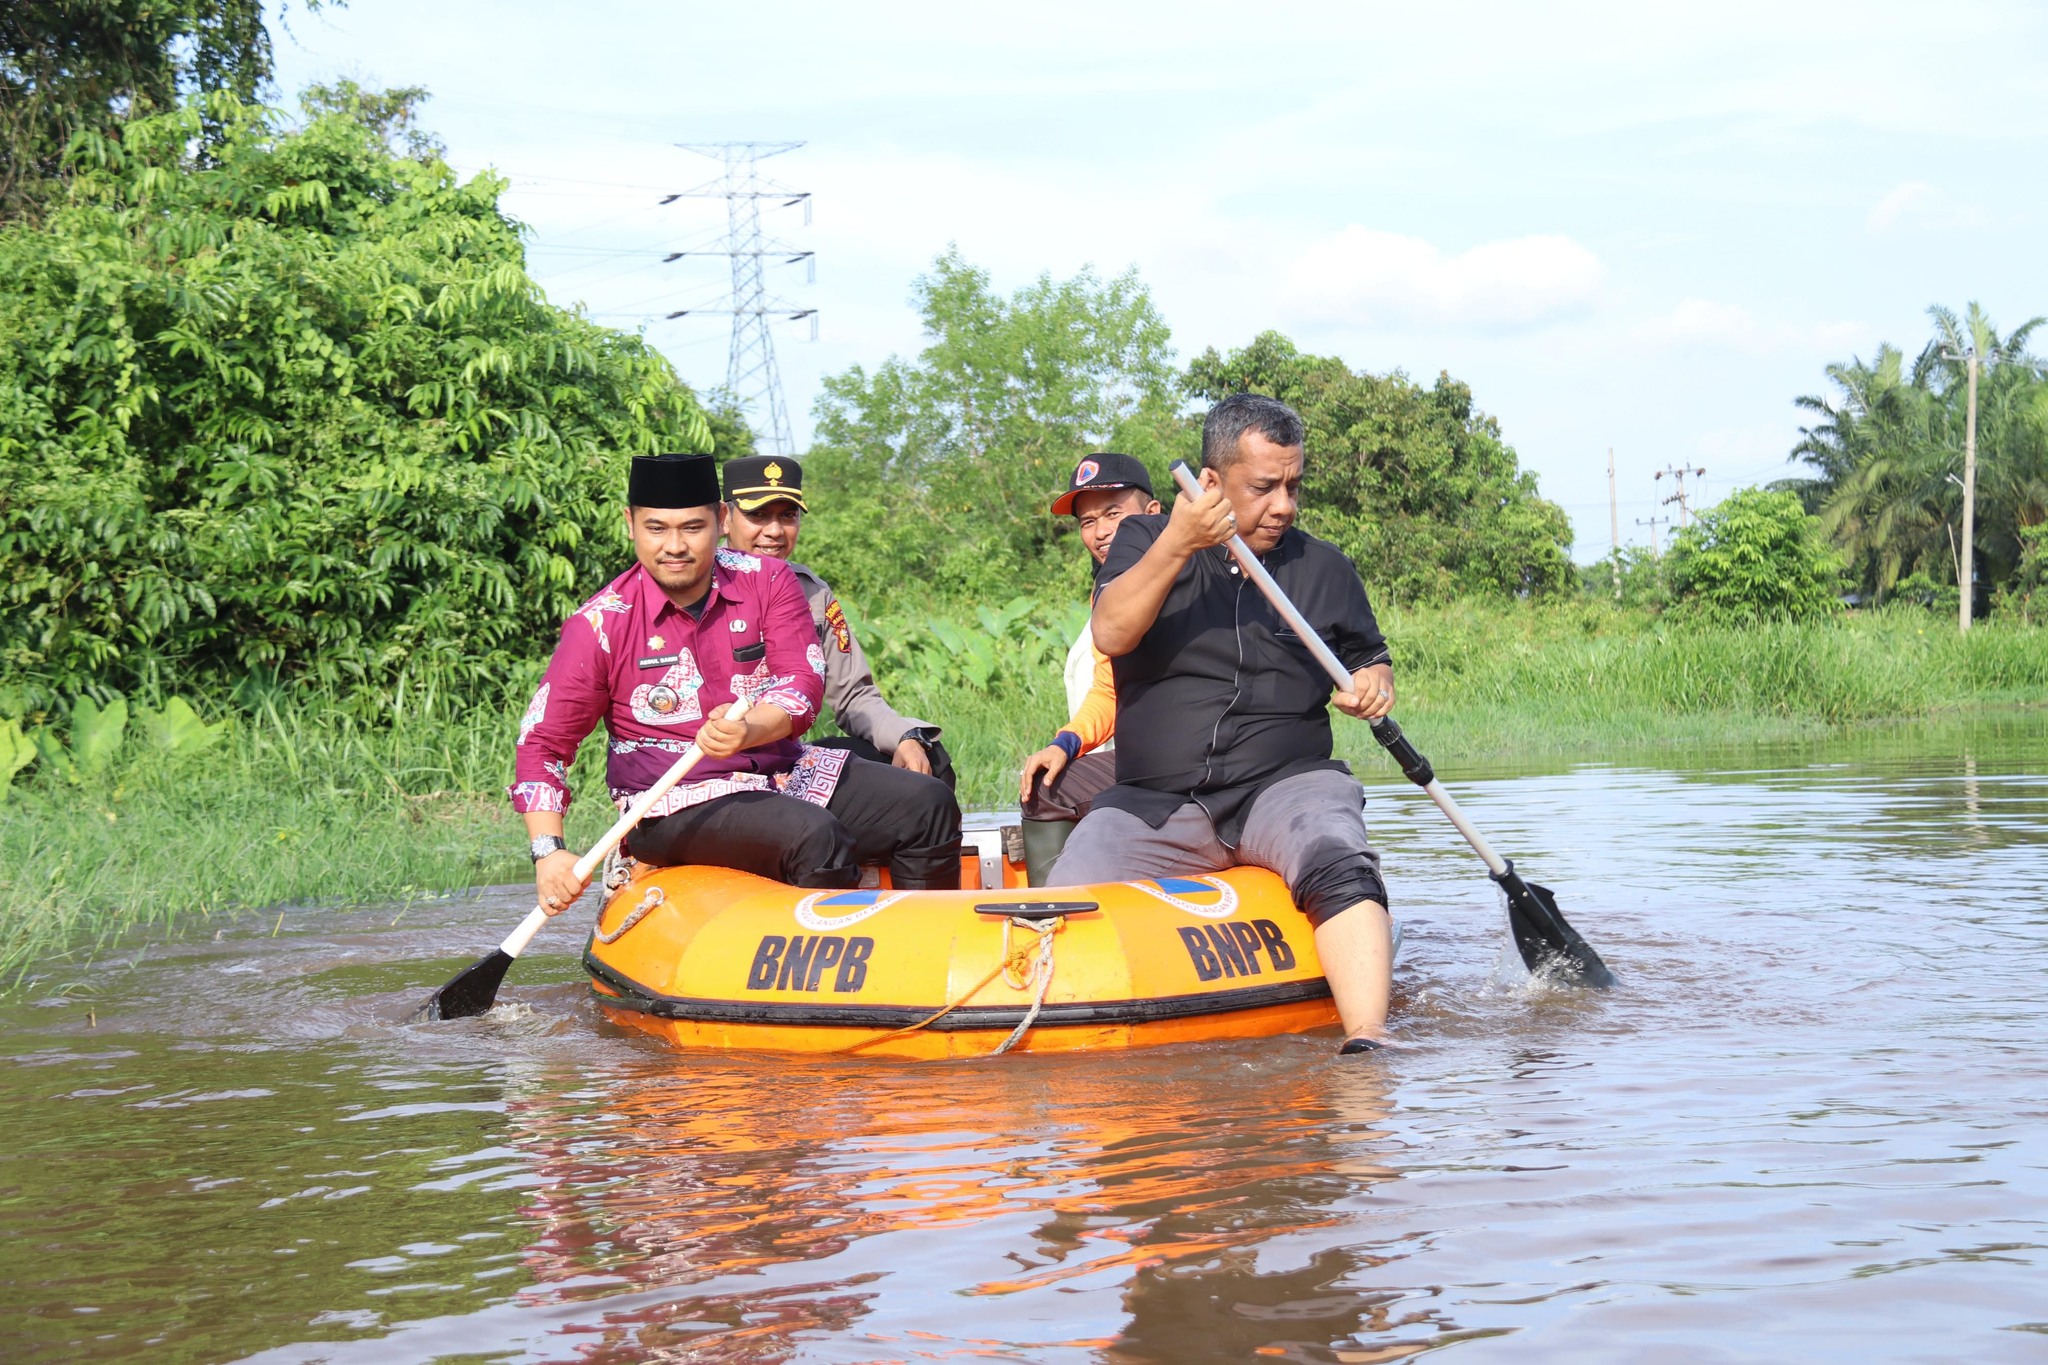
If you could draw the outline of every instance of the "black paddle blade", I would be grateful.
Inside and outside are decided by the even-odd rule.
[[[1549,888],[1523,881],[1510,860],[1504,872],[1492,877],[1508,896],[1510,928],[1520,955],[1531,973],[1570,985],[1607,989],[1617,980],[1596,951],[1567,923]]]
[[[472,1017],[487,1012],[495,1002],[497,993],[514,959],[501,948],[493,951],[454,977],[408,1017],[408,1022],[427,1022]]]

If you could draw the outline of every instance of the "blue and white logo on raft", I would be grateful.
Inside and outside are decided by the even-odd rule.
[[[869,890],[817,891],[801,899],[794,908],[794,916],[801,926],[817,933],[837,932],[867,919],[904,897],[909,892]]]
[[[1135,888],[1189,914],[1206,919],[1225,919],[1234,914],[1239,904],[1238,893],[1227,883],[1206,877],[1190,879],[1170,877],[1129,883]]]

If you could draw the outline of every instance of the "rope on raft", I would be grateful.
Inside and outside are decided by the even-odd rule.
[[[1004,923],[1002,955],[994,968],[972,986],[935,1013],[911,1025],[872,1037],[838,1050],[841,1055],[856,1052],[927,1029],[961,1006],[1001,975],[1012,988],[1021,991],[1036,986],[1035,998],[1022,1019],[1006,1040],[988,1055],[999,1056],[1011,1050],[1034,1025],[1043,1006],[1054,971],[1054,935],[1064,926],[1064,916],[1041,921],[1010,917]],[[1011,936],[1012,927],[1029,928],[1037,937],[1036,943],[1013,948]]]
[[[1012,917],[1004,925],[1004,954],[1003,967],[1006,983],[1019,990],[1027,989],[1035,980],[1037,988],[1032,1004],[1013,1032],[991,1055],[999,1056],[1007,1052],[1022,1039],[1037,1019],[1047,994],[1054,968],[1054,937],[1064,922],[1064,916],[1041,922]],[[1011,971],[1010,929],[1014,926],[1026,927],[1038,934],[1037,951],[1032,957],[1029,975],[1020,981]]]
[[[665,893],[659,886],[648,888],[639,903],[614,930],[607,934],[601,927],[601,911],[599,922],[593,926],[594,935],[599,943],[610,946],[635,926],[665,900]]]

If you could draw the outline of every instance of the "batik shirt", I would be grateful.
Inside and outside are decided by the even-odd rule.
[[[511,798],[516,811],[565,811],[570,801],[566,772],[581,742],[602,720],[610,735],[607,775],[611,796],[622,809],[659,779],[694,738],[705,716],[739,696],[780,707],[793,718],[792,736],[720,759],[707,755],[649,813],[658,816],[741,790],[776,790],[824,805],[845,763],[845,751],[809,748],[796,739],[817,718],[824,687],[824,661],[800,583],[784,562],[719,549],[698,617],[676,607],[657,583],[637,564],[592,597],[564,624],[556,651],[520,725]]]

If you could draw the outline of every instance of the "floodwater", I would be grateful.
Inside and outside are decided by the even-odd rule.
[[[1398,1052],[1339,1062],[1327,1036],[951,1064],[676,1054],[605,1024],[588,1003],[566,923],[515,969],[508,1010],[480,1021],[414,1027],[392,1022],[524,913],[521,888],[398,910],[292,912],[226,924],[219,939],[149,948],[139,963],[57,971],[0,1005],[0,1350],[7,1361],[1394,1361],[1435,1349],[1460,1361],[2045,1360],[2048,1350],[2048,714],[2026,713],[1785,748],[1446,776],[1481,828],[1547,885],[1624,980],[1605,997],[1534,992],[1500,971],[1504,917],[1477,864],[1412,788],[1377,788],[1370,810],[1408,937],[1398,976]]]

